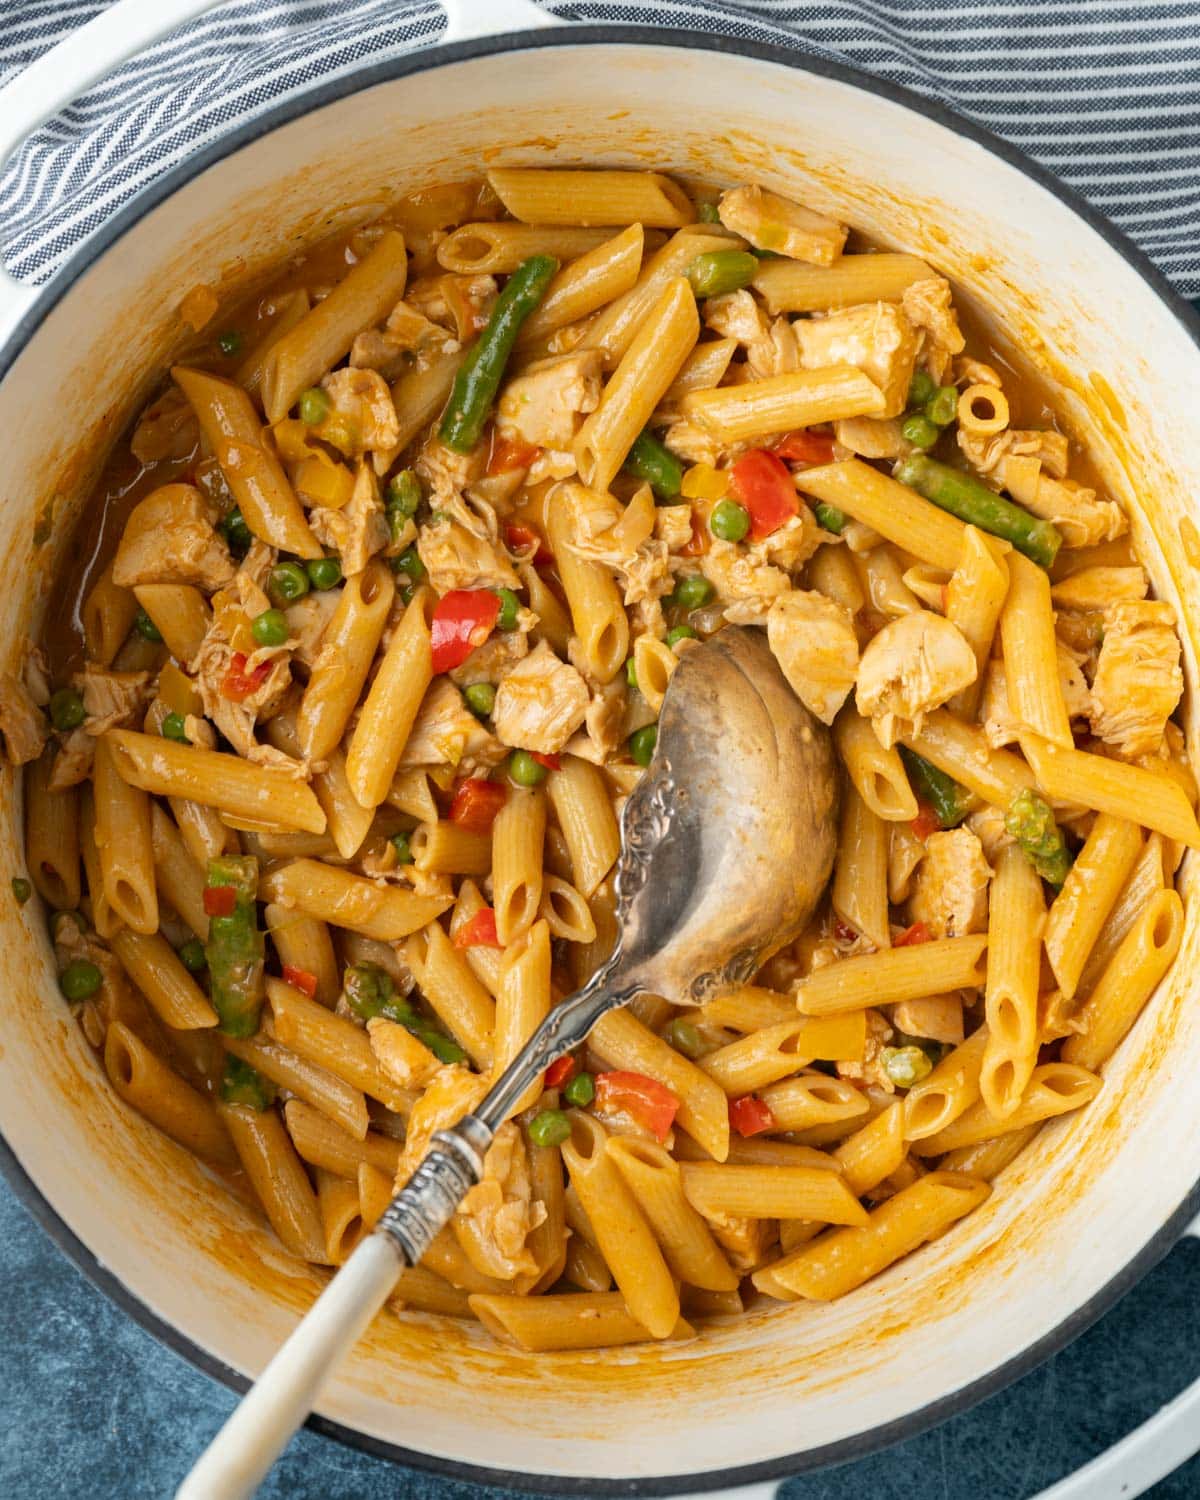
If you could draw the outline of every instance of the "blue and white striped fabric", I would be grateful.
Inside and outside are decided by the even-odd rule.
[[[808,48],[938,98],[1023,148],[1088,197],[1145,249],[1184,294],[1200,295],[1200,0],[980,0],[823,0],[819,2],[654,0],[627,4],[545,0],[564,19],[665,25]],[[444,22],[435,0],[231,0],[126,64],[33,137],[0,174],[0,235],[9,269],[26,280],[46,281],[80,242],[147,182],[223,131],[322,78],[339,75],[365,60],[380,61],[436,40]],[[101,9],[105,0],[0,0],[0,82]]]

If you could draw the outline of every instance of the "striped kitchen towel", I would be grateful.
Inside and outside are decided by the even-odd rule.
[[[682,27],[812,50],[936,97],[1024,149],[1081,192],[1130,235],[1187,296],[1200,295],[1200,0],[984,0],[823,0],[813,4],[780,0],[653,0],[622,4],[599,0],[544,0],[563,19]],[[75,247],[148,182],[229,127],[367,60],[378,62],[437,40],[444,22],[435,0],[230,0],[119,68],[25,143],[0,174],[0,235],[9,269],[27,281],[46,281]],[[101,9],[105,0],[0,0],[0,82]]]

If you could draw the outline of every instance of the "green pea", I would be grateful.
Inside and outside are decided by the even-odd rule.
[[[881,1063],[889,1079],[898,1087],[909,1088],[929,1075],[933,1067],[931,1059],[922,1048],[915,1046],[905,1046],[900,1048],[884,1047],[880,1054]]]
[[[289,604],[305,596],[310,588],[310,579],[303,566],[296,562],[288,561],[276,565],[272,570],[269,578],[268,591],[272,599],[278,604]]]
[[[465,1062],[467,1055],[457,1042],[434,1028],[423,1026],[409,1026],[412,1032],[434,1055],[441,1063],[448,1064]]]
[[[402,832],[393,836],[390,841],[396,854],[398,865],[405,865],[413,863],[414,856],[411,851],[409,834]]]
[[[157,644],[162,643],[163,637],[157,626],[147,612],[143,609],[139,609],[135,618],[134,625],[138,634],[148,641]]]
[[[936,383],[928,373],[922,370],[916,370],[913,375],[910,384],[907,404],[911,407],[922,407],[931,399],[938,389]]]
[[[60,732],[68,732],[77,728],[85,721],[86,713],[82,698],[78,692],[70,688],[58,689],[51,697],[49,704],[49,714],[53,727]]]
[[[395,991],[393,981],[388,973],[377,965],[364,964],[348,966],[343,975],[343,991],[350,1006],[362,1019],[369,1019],[382,1013],[393,999]]]
[[[680,624],[669,630],[666,636],[666,644],[673,648],[681,639],[698,639],[698,633],[693,627],[687,624]]]
[[[533,1144],[539,1147],[552,1147],[562,1145],[571,1135],[571,1125],[567,1115],[561,1110],[547,1109],[539,1112],[530,1122],[528,1128],[529,1137]]]
[[[820,501],[814,508],[814,514],[818,523],[824,530],[840,536],[848,523],[848,518],[845,513],[836,507]]]
[[[80,1001],[88,998],[97,992],[101,985],[103,977],[99,968],[92,962],[80,959],[70,961],[59,977],[59,985],[62,993],[69,1001]]]
[[[664,1031],[663,1036],[670,1046],[687,1057],[694,1060],[700,1057],[705,1050],[703,1038],[695,1025],[678,1017],[671,1021]]]
[[[924,410],[925,416],[938,427],[945,427],[954,421],[957,412],[958,392],[954,386],[944,386],[938,388],[933,396],[926,402]]]
[[[186,732],[184,716],[176,712],[170,712],[164,717],[161,727],[162,736],[170,740],[180,743],[190,743]]]
[[[546,779],[547,769],[534,759],[530,753],[524,750],[515,750],[510,758],[508,772],[511,779],[518,785],[525,787],[536,787]]]
[[[330,398],[324,390],[318,387],[313,387],[302,393],[299,399],[298,409],[301,421],[310,426],[321,424],[329,414],[331,409]]]
[[[265,647],[275,647],[284,645],[289,636],[289,628],[287,618],[280,609],[270,608],[257,615],[251,623],[251,634],[258,645]]]
[[[12,889],[14,897],[19,904],[23,905],[31,898],[33,887],[30,881],[23,877],[14,877],[12,881]]]
[[[408,519],[416,515],[421,499],[421,487],[416,475],[411,469],[405,469],[395,476],[389,481],[386,496],[386,508]]]
[[[901,427],[902,435],[906,441],[923,450],[931,448],[937,441],[942,430],[926,416],[921,413],[914,413],[905,418]]]
[[[502,588],[495,591],[500,598],[501,606],[497,619],[497,627],[503,631],[510,631],[516,628],[520,607],[520,602],[517,596],[511,589]]]
[[[201,973],[208,966],[204,946],[197,938],[193,937],[182,944],[178,951],[178,956],[184,967],[191,973]]]
[[[239,559],[247,553],[253,541],[253,536],[239,508],[234,507],[225,516],[219,524],[218,528],[222,533],[232,554]]]
[[[467,686],[464,691],[464,698],[470,711],[478,717],[485,718],[491,714],[494,708],[496,693],[494,686],[486,681]]]
[[[653,757],[657,740],[657,724],[650,724],[639,729],[630,735],[628,742],[629,753],[636,764],[645,767],[649,765]]]
[[[313,588],[323,591],[336,587],[342,581],[342,571],[339,557],[334,556],[327,556],[306,561],[305,568]]]
[[[415,546],[411,546],[402,553],[391,560],[391,566],[394,572],[405,574],[415,584],[422,582],[427,576],[427,571],[419,556]]]
[[[680,579],[675,586],[672,597],[672,602],[679,607],[688,610],[701,607],[710,601],[714,593],[713,585],[703,575],[697,574]]]
[[[244,341],[241,333],[236,330],[227,330],[218,336],[216,342],[221,353],[227,357],[233,358],[242,351]]]
[[[583,1108],[591,1103],[595,1095],[595,1088],[593,1074],[583,1071],[572,1078],[563,1091],[563,1096],[567,1103],[578,1108]]]
[[[719,539],[731,542],[738,542],[746,536],[750,526],[750,516],[745,508],[731,500],[723,499],[714,508],[710,517],[710,531]]]
[[[631,655],[626,661],[625,666],[625,673],[628,686],[637,690],[638,683],[635,660]]]

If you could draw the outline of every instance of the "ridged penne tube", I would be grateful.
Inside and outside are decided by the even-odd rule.
[[[757,1030],[706,1055],[698,1065],[732,1097],[744,1095],[798,1072],[813,1060],[861,1060],[865,1049],[866,1030],[865,1011],[827,1018],[797,1017]]]
[[[301,1158],[313,1166],[322,1167],[340,1176],[355,1177],[361,1164],[366,1164],[394,1179],[402,1152],[401,1142],[370,1130],[361,1142],[339,1127],[312,1106],[297,1098],[288,1101],[283,1110],[289,1134]]]
[[[365,1227],[369,1230],[373,1229],[394,1196],[394,1184],[392,1178],[366,1163],[361,1163],[357,1171],[357,1182],[360,1212]]]
[[[966,638],[976,656],[977,674],[975,681],[964,688],[950,701],[951,710],[966,720],[974,719],[998,621],[1009,589],[1009,573],[1004,554],[1007,545],[971,526],[967,526],[963,538],[961,559],[946,585],[944,614]]]
[[[985,1201],[991,1190],[986,1182],[957,1173],[932,1172],[887,1200],[871,1213],[866,1227],[840,1230],[825,1236],[769,1267],[769,1281],[793,1296],[816,1300],[833,1300],[855,1289],[880,1271],[933,1238]],[[772,1294],[768,1284],[759,1288]]]
[[[576,987],[582,987],[612,952],[617,941],[618,925],[615,913],[615,892],[612,879],[605,879],[589,901],[589,908],[596,930],[594,939],[571,949],[569,957],[572,973]]]
[[[194,859],[202,868],[207,866],[208,860],[224,852],[231,842],[230,826],[225,822],[217,809],[185,798],[171,797],[166,800],[186,846]]]
[[[472,969],[463,951],[455,948],[443,928],[435,920],[414,934],[405,943],[404,956],[422,996],[481,1071],[490,1068],[494,1058],[493,1035],[496,1025],[496,1007],[490,994]],[[500,950],[492,950],[500,960]]]
[[[538,921],[505,952],[495,1010],[494,1053],[494,1074],[497,1079],[515,1058],[551,1009],[551,960],[549,930],[544,922]],[[515,1114],[529,1108],[536,1102],[542,1086],[539,1080],[524,1093],[511,1112]]]
[[[419,364],[402,375],[391,385],[391,396],[398,420],[398,440],[395,447],[375,453],[376,474],[385,474],[406,446],[421,432],[439,417],[449,395],[456,375],[465,355],[465,349],[460,348],[433,354],[425,364]]]
[[[387,800],[390,805],[421,822],[436,822],[438,817],[437,805],[430,787],[430,778],[427,770],[419,767],[399,769],[394,779]]]
[[[369,1124],[367,1104],[362,1092],[333,1073],[276,1041],[272,1025],[268,1020],[257,1035],[251,1038],[222,1037],[225,1050],[248,1064],[281,1088],[312,1106],[357,1140],[365,1139]]]
[[[796,1020],[795,1002],[789,997],[764,987],[749,985],[716,996],[705,1003],[698,1013],[704,1024],[744,1033],[748,1033]]]
[[[1200,847],[1200,827],[1185,792],[1172,777],[1104,756],[1056,745],[1036,735],[1021,735],[1021,746],[1036,775],[1038,785],[1047,796],[1065,803],[1074,803],[1132,821],[1195,849]]]
[[[317,1169],[317,1200],[324,1245],[323,1260],[332,1265],[342,1265],[366,1233],[361,1213],[357,1182],[338,1177],[323,1169]]]
[[[503,953],[500,948],[487,945],[471,945],[462,951],[471,970],[491,995],[496,996],[499,992]],[[450,934],[453,939],[466,924],[487,904],[473,881],[465,880],[459,886],[458,896],[450,920]]]
[[[662,173],[600,169],[586,170],[532,168],[491,169],[487,174],[488,182],[512,217],[529,225],[582,226],[640,224],[649,227],[676,228],[691,222],[695,212],[684,190]]]
[[[901,742],[988,803],[1006,810],[1018,792],[1035,787],[1035,773],[1021,757],[1007,750],[991,748],[981,726],[966,723],[945,709],[939,709],[926,716],[919,734],[903,728],[899,736]]]
[[[1159,833],[1151,833],[1146,839],[1088,958],[1076,989],[1077,994],[1087,997],[1093,992],[1112,958],[1152,896],[1167,886],[1166,842]]]
[[[939,1164],[939,1170],[959,1172],[990,1182],[1022,1152],[1041,1128],[1041,1122],[1036,1122],[1010,1133],[947,1153]]]
[[[321,1263],[326,1259],[325,1242],[317,1200],[303,1166],[280,1119],[273,1110],[258,1111],[247,1105],[225,1104],[218,1107],[221,1118],[232,1140],[243,1168],[277,1237],[288,1251],[306,1261]]]
[[[598,1249],[572,1232],[568,1237],[563,1273],[563,1280],[583,1292],[608,1292],[613,1287],[613,1277]]]
[[[118,775],[128,785],[154,795],[183,798],[226,811],[235,816],[319,834],[326,830],[326,818],[310,788],[281,770],[248,762],[237,755],[184,745],[163,738],[120,729],[109,730],[100,742],[109,748]]]
[[[866,600],[851,553],[846,546],[824,545],[810,562],[808,572],[810,586],[845,607],[852,616],[858,614],[865,606]]]
[[[762,1091],[760,1097],[767,1106],[774,1121],[774,1129],[781,1131],[803,1131],[815,1126],[836,1125],[859,1120],[869,1112],[869,1104],[863,1093],[846,1080],[811,1071],[772,1085]],[[786,1217],[807,1217],[799,1214]]]
[[[851,1193],[857,1198],[869,1192],[898,1170],[907,1153],[904,1132],[904,1105],[898,1100],[852,1134],[832,1152],[833,1161],[838,1166]]]
[[[86,784],[80,788],[79,803],[79,844],[91,907],[92,923],[101,938],[109,940],[122,925],[120,920],[112,910],[105,895],[98,850],[95,843],[94,828],[94,804],[90,785]]]
[[[1102,1067],[1123,1039],[1176,956],[1182,940],[1185,919],[1182,902],[1176,890],[1159,891],[1146,904],[1106,968],[1098,984],[1075,1018],[1081,1030],[1064,1041],[1061,1054],[1064,1061],[1094,1070]]]
[[[606,368],[613,368],[625,352],[647,315],[671,280],[683,276],[691,262],[698,254],[730,248],[730,241],[724,234],[686,230],[676,234],[646,262],[634,287],[599,314],[590,325],[580,347],[601,349]]]
[[[901,580],[905,588],[920,601],[924,607],[940,612],[944,612],[945,593],[949,580],[945,570],[936,568],[926,563],[918,563],[904,569],[901,574]]]
[[[608,1012],[596,1023],[589,1040],[592,1050],[613,1069],[642,1073],[656,1080],[674,1093],[679,1100],[677,1121],[715,1160],[724,1161],[729,1149],[728,1105],[724,1092],[717,1082],[648,1029],[627,1008]]]
[[[905,551],[930,564],[951,572],[958,566],[963,554],[965,527],[961,521],[930,503],[911,489],[857,458],[803,470],[795,475],[798,488],[853,517]]]
[[[635,441],[696,343],[700,326],[693,291],[684,276],[669,281],[632,339],[603,390],[598,407],[586,417],[575,438],[573,449],[581,480],[594,489],[607,490]]]
[[[114,583],[111,564],[100,573],[84,599],[79,611],[88,658],[103,667],[109,667],[132,628],[139,604],[132,591]]]
[[[539,618],[533,634],[533,641],[547,640],[558,654],[566,656],[573,630],[570,614],[543,576],[531,564],[522,564],[519,571],[527,592],[529,607]]]
[[[319,383],[321,377],[347,354],[357,334],[383,321],[403,294],[407,276],[407,258],[403,236],[395,230],[385,231],[367,256],[352,268],[323,300],[314,306],[300,321],[270,347],[262,372],[262,393],[268,420],[273,423],[282,420],[305,389]]]
[[[212,1104],[163,1062],[128,1025],[115,1021],[109,1024],[104,1044],[104,1070],[121,1098],[177,1143],[215,1165],[232,1168],[238,1161],[229,1137]]]
[[[158,906],[152,840],[150,800],[145,791],[129,784],[121,774],[122,769],[108,735],[96,741],[93,771],[93,787],[95,803],[95,837],[106,898],[112,911],[138,934],[154,934],[158,927]],[[135,737],[150,740],[150,736]]]
[[[207,940],[209,921],[203,905],[205,872],[192,858],[174,822],[162,808],[154,804],[151,810],[151,839],[157,885],[162,896],[203,942]]]
[[[957,1119],[977,1102],[980,1093],[979,1080],[988,1041],[988,1032],[985,1024],[979,1027],[936,1065],[932,1072],[910,1089],[904,1099],[904,1133],[907,1140],[918,1140],[936,1134]]]
[[[337,960],[326,923],[307,914],[268,902],[264,912],[266,924],[282,966],[311,974],[316,980],[314,998],[327,1007],[333,1007],[341,990]]]
[[[49,906],[56,910],[73,910],[79,905],[81,891],[79,809],[79,794],[74,786],[59,792],[48,791],[48,783],[52,768],[50,755],[44,752],[39,758],[28,763],[25,770],[24,795],[25,809],[25,851],[28,870],[35,886]],[[112,820],[106,812],[106,827]]]
[[[199,589],[183,584],[146,584],[136,586],[131,592],[139,606],[143,609],[157,628],[173,658],[185,664],[190,663],[201,647],[211,619],[211,612],[204,596]]]
[[[267,332],[247,353],[235,371],[235,380],[252,396],[259,390],[268,353],[281,338],[301,321],[312,305],[306,288],[298,288],[271,297],[274,313]]]
[[[571,1111],[571,1135],[561,1148],[569,1177],[596,1236],[598,1246],[633,1316],[656,1338],[668,1338],[679,1320],[679,1298],[672,1276],[648,1222],[637,1205],[634,1195],[606,1150],[607,1134],[596,1118],[578,1111]]]
[[[831,902],[836,915],[870,940],[877,950],[887,950],[891,945],[887,886],[889,841],[888,824],[868,807],[852,783],[844,788],[840,815],[837,854],[831,891]]]
[[[633,654],[634,668],[638,689],[651,709],[657,712],[661,707],[669,681],[680,659],[667,643],[647,633],[638,637],[634,644]]]
[[[980,1078],[980,1094],[993,1115],[1002,1119],[1018,1106],[1038,1056],[1038,1000],[1042,934],[1046,918],[1041,879],[1020,847],[1012,843],[996,851],[995,872],[990,888],[987,974],[985,994],[986,1019],[989,1033]]]
[[[160,933],[144,934],[123,926],[111,937],[111,946],[126,973],[165,1024],[176,1030],[189,1030],[216,1026],[219,1018],[202,991],[170,945]]]
[[[546,1217],[528,1233],[526,1244],[538,1267],[537,1276],[520,1279],[517,1290],[539,1293],[554,1285],[564,1273],[567,1256],[568,1233],[565,1214],[564,1170],[559,1146],[539,1146],[530,1139],[526,1121],[524,1136],[529,1157],[532,1194],[534,1202],[542,1205]]]
[[[866,548],[856,555],[856,564],[864,581],[867,596],[876,611],[890,618],[896,618],[903,614],[916,612],[921,606],[921,600],[908,588],[897,556],[887,545],[877,545]],[[847,544],[853,551],[854,543],[853,522],[844,530]]]
[[[683,1163],[680,1168],[685,1195],[694,1208],[707,1217],[796,1218],[846,1225],[866,1225],[868,1216],[839,1173],[822,1168],[706,1163]]]
[[[823,967],[801,981],[796,991],[796,1002],[802,1015],[827,1015],[919,998],[962,988],[981,987],[985,974],[984,954],[987,944],[987,935],[978,934],[939,940],[851,957]]]
[[[284,981],[267,976],[266,988],[272,1014],[275,1040],[367,1095],[407,1117],[411,1096],[384,1073],[374,1053],[367,1032],[345,1016],[335,1014]]]
[[[596,923],[586,900],[572,883],[550,874],[544,874],[542,894],[538,914],[546,922],[552,937],[579,944],[591,943],[596,937]]]
[[[764,260],[753,280],[752,286],[764,299],[772,316],[783,313],[829,311],[871,302],[899,301],[904,291],[915,282],[932,278],[935,272],[919,257],[896,253],[844,254],[832,266],[824,267],[786,258]]]
[[[492,865],[492,839],[489,835],[472,831],[448,820],[442,820],[420,825],[410,834],[410,849],[416,869],[429,874],[487,875]]]
[[[309,527],[305,513],[274,450],[264,440],[262,422],[249,395],[236,383],[204,371],[175,365],[170,372],[196,413],[200,428],[220,467],[250,532],[270,545],[308,559],[322,556],[324,551]]]
[[[1065,1061],[1040,1064],[1035,1067],[1023,1096],[1016,1108],[1002,1119],[997,1119],[981,1099],[954,1122],[935,1134],[913,1143],[911,1149],[920,1156],[938,1156],[1080,1108],[1094,1097],[1101,1087],[1101,1081],[1092,1071]]]
[[[393,602],[395,587],[390,571],[379,559],[373,559],[363,571],[344,582],[337,607],[321,638],[321,645],[296,715],[296,735],[302,756],[317,760],[325,759],[341,740],[362,691]]]
[[[409,1309],[464,1319],[475,1319],[469,1303],[470,1294],[453,1287],[434,1272],[422,1266],[401,1270],[395,1289],[388,1301],[389,1308],[398,1313]]]
[[[1009,710],[1018,723],[1055,744],[1072,747],[1074,743],[1063,696],[1057,661],[1057,649],[1049,580],[1044,570],[1015,550],[1007,559],[1010,583],[998,625],[1005,664]]]
[[[732,338],[723,338],[699,343],[685,361],[674,381],[662,398],[659,410],[674,413],[685,395],[692,391],[716,388],[720,384],[738,347],[737,341]]]
[[[835,365],[820,369],[796,371],[736,385],[691,392],[680,403],[685,416],[725,444],[746,442],[772,434],[840,419],[879,412],[885,403],[877,386],[857,368],[849,365]]]
[[[363,807],[377,807],[386,797],[420,705],[432,677],[432,657],[429,622],[432,600],[427,589],[418,590],[395,630],[364,701],[346,755],[346,774],[352,793]]]
[[[546,782],[546,793],[569,852],[574,884],[585,898],[591,898],[614,864],[620,851],[620,833],[601,771],[591,763],[570,755],[563,755],[559,771],[552,771]]]
[[[579,1292],[534,1299],[520,1296],[472,1294],[468,1300],[472,1314],[497,1338],[534,1354],[580,1349],[607,1348],[649,1342],[651,1335],[630,1311],[621,1292]],[[694,1331],[684,1319],[680,1317],[664,1337],[679,1339],[691,1337]]]
[[[919,809],[898,751],[881,746],[870,722],[850,704],[842,709],[834,723],[834,736],[836,748],[848,775],[863,803],[878,819],[908,822],[917,817]]]
[[[546,822],[546,805],[544,795],[539,789],[513,788],[493,822],[491,867],[493,886],[493,903],[499,940],[506,947],[530,927],[537,918],[543,890],[543,850]]]
[[[260,898],[306,913],[336,927],[344,928],[386,942],[398,941],[435,919],[451,904],[452,898],[425,896],[399,886],[382,887],[367,878],[313,859],[299,859],[271,871],[260,884]]]
[[[541,302],[523,323],[516,347],[520,350],[540,342],[554,332],[591,314],[632,289],[639,275],[645,244],[643,227],[635,223],[611,238],[599,231],[578,231],[574,233],[599,236],[592,247],[580,253],[553,278]],[[520,229],[524,226],[494,225],[487,228]]]
[[[556,226],[538,223],[516,223],[508,221],[484,221],[465,224],[451,231],[438,245],[435,252],[438,264],[446,270],[461,274],[510,274],[532,255],[546,255],[563,262],[575,259],[611,240],[611,232],[607,227],[589,228],[572,225]]]
[[[700,1213],[689,1203],[684,1191],[681,1167],[662,1146],[636,1137],[610,1136],[605,1147],[650,1224],[671,1272],[684,1283],[714,1291],[736,1290],[739,1281]]]

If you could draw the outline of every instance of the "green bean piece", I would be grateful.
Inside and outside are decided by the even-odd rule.
[[[275,647],[284,645],[289,635],[288,621],[284,613],[276,608],[269,608],[258,615],[251,621],[251,633],[256,644],[265,647]]]
[[[217,528],[223,535],[230,550],[234,557],[239,559],[245,556],[253,542],[253,536],[239,508],[234,507],[223,518]]]
[[[595,1088],[593,1074],[582,1070],[566,1085],[563,1094],[564,1100],[575,1108],[583,1108],[591,1103],[595,1095]]]
[[[401,832],[394,835],[390,840],[399,865],[405,865],[413,863],[414,857],[411,850],[409,833]]]
[[[939,428],[943,428],[951,424],[955,419],[957,411],[958,393],[954,386],[943,386],[937,388],[935,392],[924,405],[924,414],[928,420]]]
[[[178,951],[178,956],[185,968],[191,973],[200,973],[207,967],[207,963],[204,946],[197,938],[193,937],[182,944]]]
[[[389,1007],[394,1003],[395,991],[394,984],[389,974],[379,966],[368,964],[347,966],[343,976],[343,992],[351,1008],[365,1021],[377,1016],[389,1014]],[[396,1015],[391,1015],[391,1019],[399,1019]],[[415,1012],[411,1012],[412,1018],[416,1019]]]
[[[300,420],[307,425],[319,425],[330,413],[331,403],[327,392],[317,386],[303,392],[299,399],[298,408]]]
[[[926,416],[920,413],[914,413],[905,418],[901,426],[902,436],[907,442],[923,450],[933,447],[941,434],[941,429]]]
[[[469,453],[478,443],[493,406],[505,368],[524,320],[537,307],[558,268],[558,261],[551,256],[537,255],[528,258],[510,275],[495,302],[488,323],[468,353],[455,378],[449,401],[439,427],[440,441],[459,454]]]
[[[310,591],[310,579],[303,566],[293,561],[286,561],[275,566],[270,574],[268,589],[271,598],[278,605],[290,604],[303,597]]]
[[[241,333],[236,330],[227,330],[219,335],[216,340],[218,348],[223,355],[230,358],[237,356],[242,350],[244,341]]]
[[[658,500],[669,501],[678,496],[682,486],[683,466],[679,459],[646,428],[635,440],[623,464],[624,471],[649,484]]]
[[[420,483],[414,471],[407,468],[394,476],[389,482],[386,494],[386,510],[400,513],[403,518],[411,518],[416,515],[422,496]]]
[[[631,757],[638,766],[648,767],[653,757],[657,740],[657,724],[649,724],[635,731],[629,737],[628,746]]]
[[[184,716],[176,712],[170,712],[164,718],[161,725],[162,736],[177,743],[190,743],[186,731]]]
[[[971,792],[917,753],[902,745],[899,750],[911,783],[919,799],[932,807],[942,830],[957,827],[972,809],[976,800]]]
[[[528,1126],[529,1138],[536,1147],[552,1147],[562,1145],[571,1135],[571,1125],[567,1116],[563,1111],[555,1109],[546,1109],[539,1112],[530,1122]]]
[[[697,298],[704,299],[734,292],[748,286],[760,267],[756,257],[748,252],[734,249],[705,252],[697,255],[687,266],[685,273]]]
[[[391,566],[394,572],[401,573],[407,576],[413,584],[421,583],[427,576],[427,571],[414,545],[408,548],[398,556],[391,560]]]
[[[342,570],[340,560],[337,556],[326,556],[306,561],[305,568],[312,587],[317,590],[324,591],[336,587],[342,580]]]
[[[68,963],[59,977],[59,986],[64,997],[70,1001],[83,1001],[99,991],[103,978],[100,968],[88,960],[76,959]]]
[[[48,707],[50,719],[54,729],[64,733],[78,728],[86,719],[86,712],[81,695],[75,689],[64,688],[56,691],[50,698]]]
[[[267,1110],[275,1100],[275,1088],[273,1084],[249,1064],[234,1056],[227,1056],[221,1086],[221,1097],[224,1103],[248,1106],[259,1112]]]
[[[464,1063],[467,1059],[467,1054],[459,1044],[444,1033],[430,1026],[415,1026],[409,1025],[407,1029],[432,1052],[437,1059],[444,1064]]]
[[[814,515],[820,527],[824,530],[836,535],[841,535],[848,523],[848,516],[838,508],[823,502],[818,502],[814,508]]]
[[[880,1053],[880,1060],[884,1070],[892,1083],[901,1088],[910,1088],[932,1072],[933,1062],[927,1053],[920,1047],[914,1045],[901,1047],[884,1047]]]
[[[163,636],[150,616],[143,608],[139,608],[135,618],[134,625],[137,632],[143,639],[155,644],[162,644]]]
[[[688,1058],[695,1060],[702,1056],[705,1049],[702,1036],[696,1026],[680,1017],[675,1017],[663,1031],[663,1038],[668,1044]]]
[[[630,688],[637,689],[638,683],[635,660],[633,656],[626,659],[625,668],[625,675],[627,684]]]
[[[486,681],[469,685],[464,690],[464,698],[470,711],[480,718],[486,718],[491,714],[494,708],[496,693],[495,687]]]
[[[13,895],[18,904],[23,905],[31,898],[33,891],[32,883],[24,877],[13,877],[12,882]]]
[[[698,632],[691,626],[685,623],[675,626],[666,633],[666,644],[673,649],[681,639],[698,639]]]
[[[923,454],[914,454],[902,460],[895,471],[895,477],[934,504],[956,516],[961,520],[1006,540],[1040,566],[1049,569],[1062,543],[1062,535],[1052,523],[1037,518],[968,474],[954,469]]]
[[[520,609],[520,601],[517,595],[511,590],[503,587],[493,591],[499,596],[501,606],[496,622],[497,628],[503,631],[511,631],[517,628]]]
[[[1029,859],[1038,875],[1055,889],[1061,888],[1073,862],[1073,857],[1057,824],[1050,806],[1036,791],[1027,789],[1017,793],[1005,814],[1005,827]]]
[[[906,404],[911,408],[922,408],[934,396],[938,389],[937,384],[929,374],[922,370],[915,370],[911,380]]]
[[[518,785],[524,787],[537,787],[547,778],[547,768],[542,765],[527,751],[519,749],[513,752],[509,762],[508,772],[511,779]]]
[[[234,906],[229,914],[210,914],[209,933],[205,950],[211,981],[211,1001],[218,1015],[220,1029],[228,1035],[243,1037],[256,1033],[264,994],[264,939],[258,927],[256,903],[259,873],[258,858],[222,855],[208,860],[206,891],[230,887],[234,892]]]
[[[745,508],[733,501],[723,498],[714,508],[710,517],[709,525],[713,535],[719,539],[731,542],[738,542],[744,538],[750,527],[750,516]]]
[[[686,610],[691,610],[707,604],[713,598],[714,588],[711,582],[701,574],[695,574],[681,579],[677,582],[669,602]]]

